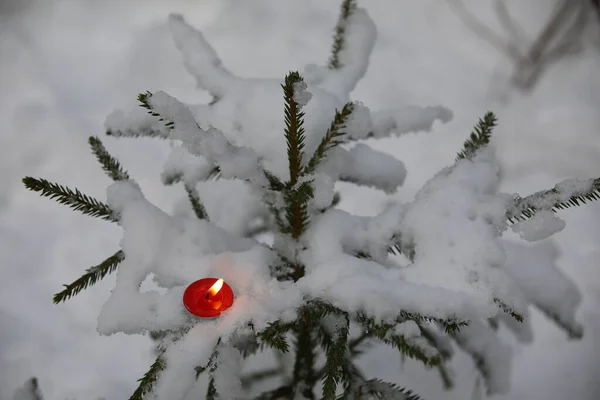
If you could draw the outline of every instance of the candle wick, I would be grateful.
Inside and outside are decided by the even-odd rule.
[[[205,300],[206,298],[208,300],[210,296],[210,294],[208,291],[205,296]]]

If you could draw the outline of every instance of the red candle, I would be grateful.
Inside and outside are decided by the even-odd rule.
[[[183,295],[183,303],[187,310],[194,315],[205,318],[210,318],[218,316],[232,305],[233,301],[233,292],[230,286],[221,279],[213,278],[204,278],[194,282],[187,287]]]

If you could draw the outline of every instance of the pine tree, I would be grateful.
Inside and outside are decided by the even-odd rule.
[[[98,319],[99,333],[149,334],[159,343],[154,361],[129,399],[240,398],[269,399],[421,399],[411,389],[370,377],[356,365],[356,359],[376,341],[439,371],[444,386],[451,389],[454,376],[447,363],[456,345],[472,356],[489,394],[505,392],[509,388],[510,355],[493,330],[502,323],[527,340],[528,304],[538,307],[576,339],[583,332],[573,317],[579,294],[570,282],[550,265],[539,266],[554,277],[552,284],[571,298],[571,307],[556,303],[553,293],[532,292],[532,278],[504,257],[525,250],[502,243],[501,234],[510,227],[531,242],[547,237],[564,227],[554,212],[599,198],[600,179],[564,181],[552,189],[523,197],[498,193],[498,168],[490,142],[496,118],[490,111],[478,123],[453,164],[436,174],[409,204],[395,204],[374,217],[357,217],[337,208],[341,196],[333,188],[337,180],[394,192],[403,182],[405,174],[403,163],[358,141],[430,129],[436,120],[447,122],[452,113],[444,107],[410,107],[373,113],[361,103],[349,101],[349,94],[365,73],[376,36],[374,22],[353,0],[343,0],[328,67],[308,66],[303,73],[289,72],[282,81],[241,79],[227,71],[203,36],[177,15],[170,16],[170,27],[187,69],[215,99],[208,105],[186,105],[163,92],[139,94],[138,100],[145,114],[116,111],[106,119],[108,136],[167,138],[180,142],[165,166],[162,179],[165,184],[181,183],[190,205],[187,217],[167,215],[146,200],[139,186],[96,136],[88,139],[93,153],[113,183],[109,188],[106,204],[71,188],[40,179],[24,177],[24,186],[84,214],[118,223],[125,230],[121,248],[53,296],[55,303],[63,302],[116,271],[117,283]],[[260,222],[237,229],[224,229],[204,202],[200,183],[213,178],[239,182],[245,189],[250,211]],[[199,278],[219,276],[234,288],[234,305],[215,319],[201,319],[185,311],[181,297],[186,286]],[[261,371],[242,373],[243,360],[266,351],[274,354],[278,364]],[[150,273],[167,294],[139,293],[139,285]],[[256,387],[275,379],[270,388],[257,391]],[[264,232],[270,233],[270,240],[256,240]],[[234,195],[223,187],[222,197]],[[208,385],[198,378],[206,374]]]

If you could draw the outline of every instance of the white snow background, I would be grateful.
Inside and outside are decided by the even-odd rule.
[[[332,32],[338,13],[339,1],[196,0],[150,1],[18,0],[0,3],[0,399],[8,398],[31,375],[37,375],[46,399],[119,399],[128,397],[153,360],[149,338],[119,334],[104,338],[96,333],[96,319],[115,282],[112,276],[62,305],[52,306],[52,294],[115,251],[122,234],[119,227],[79,214],[25,189],[19,180],[26,175],[48,178],[104,200],[109,181],[88,149],[87,137],[96,134],[131,173],[151,201],[168,212],[184,194],[180,187],[165,188],[158,179],[169,149],[165,141],[103,138],[103,122],[114,108],[128,108],[139,92],[165,90],[188,104],[211,100],[207,94],[196,90],[194,79],[186,72],[166,26],[169,12],[181,12],[189,23],[202,30],[229,70],[242,77],[282,78],[290,70],[302,70],[306,63],[324,62],[329,56]],[[407,201],[438,169],[451,163],[478,118],[489,108],[500,117],[493,141],[503,166],[503,191],[528,194],[570,177],[583,179],[600,175],[600,30],[590,30],[585,53],[550,67],[532,94],[525,95],[506,89],[511,68],[506,59],[468,30],[441,0],[366,0],[359,3],[368,10],[378,29],[378,38],[368,71],[351,96],[374,110],[410,104],[422,105],[441,104],[454,110],[454,120],[429,132],[381,140],[371,145],[404,161],[408,172],[406,183],[393,197]],[[502,335],[516,350],[511,393],[497,399],[597,400],[600,390],[600,203],[560,212],[567,227],[545,243],[550,260],[556,244],[560,269],[577,283],[584,296],[577,316],[585,330],[582,341],[567,341],[566,334],[534,310],[532,314],[535,340],[532,345],[517,344],[510,334]],[[424,372],[418,363],[403,364],[383,348],[373,350],[361,363],[371,375],[402,383],[428,399],[469,399],[475,376],[470,357],[454,356],[459,381],[454,392],[444,393],[436,371]],[[343,184],[343,208],[359,214],[374,215],[387,200],[381,192]],[[510,0],[509,6],[533,38],[551,11],[547,0]],[[482,20],[499,30],[490,1],[465,1]]]

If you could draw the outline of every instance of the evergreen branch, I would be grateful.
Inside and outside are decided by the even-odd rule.
[[[143,128],[139,130],[133,130],[129,129],[124,131],[122,130],[115,130],[107,129],[105,133],[108,136],[119,138],[137,138],[142,137],[155,138],[166,139],[169,137],[163,131],[151,128]]]
[[[201,201],[196,189],[187,184],[184,185],[184,186],[191,204],[193,210],[198,219],[203,219],[209,222],[209,218],[205,208]]]
[[[343,376],[343,365],[346,361],[348,347],[347,343],[349,331],[349,319],[347,314],[343,314],[344,323],[336,327],[335,335],[332,339],[331,344],[328,348],[326,354],[325,374],[322,388],[324,400],[335,400],[337,387]]]
[[[497,123],[497,120],[495,116],[492,112],[487,112],[482,119],[480,119],[470,136],[471,137],[464,142],[464,147],[462,151],[458,153],[456,160],[463,159],[471,159],[479,149],[489,144],[492,132]]]
[[[270,188],[270,190],[277,191],[279,192],[284,190],[285,186],[279,179],[279,178],[270,172],[266,170],[263,170],[265,176],[269,182]]]
[[[512,309],[507,305],[499,299],[494,299],[494,302],[506,313],[513,317],[517,321],[522,323],[524,321],[524,317],[523,316]]]
[[[314,320],[310,318],[305,306],[299,310],[298,323],[294,326],[295,344],[295,352],[296,356],[293,369],[293,382],[294,388],[300,388],[303,396],[307,399],[314,399],[313,388],[316,382],[316,374],[314,369],[316,359],[314,335],[315,328]]]
[[[166,363],[163,357],[163,352],[157,358],[150,368],[138,382],[140,382],[138,387],[133,394],[128,400],[143,400],[146,395],[151,391],[158,378],[159,373],[166,368]]]
[[[426,366],[439,366],[442,362],[442,358],[440,354],[430,355],[421,347],[414,343],[410,343],[410,341],[402,335],[391,335],[382,339],[383,342],[393,347],[397,348],[402,355],[422,362]]]
[[[436,322],[442,326],[447,334],[459,331],[460,327],[467,326],[469,321],[465,321],[453,319],[444,319],[420,315],[421,314],[412,313],[401,311],[396,319],[396,324],[410,320],[417,322]],[[373,318],[369,317],[362,313],[360,313],[355,317],[358,323],[366,327],[374,336],[378,336],[372,331],[376,329],[382,329],[386,332],[396,325],[380,323],[382,324],[377,324]]]
[[[73,190],[69,188],[50,182],[44,179],[38,179],[31,177],[25,177],[22,180],[27,189],[34,191],[39,192],[41,196],[48,197],[57,201],[58,203],[66,205],[75,210],[87,215],[101,218],[108,221],[115,222],[118,220],[117,214],[105,204],[80,192],[78,189]]]
[[[285,78],[284,84],[280,85],[283,89],[284,93],[285,108],[284,113],[286,126],[284,130],[287,143],[288,161],[289,161],[290,183],[293,187],[300,177],[301,172],[304,144],[305,134],[304,136],[303,119],[304,114],[301,110],[301,107],[295,99],[296,85],[303,82],[303,79],[298,72],[290,72]]]
[[[339,54],[345,45],[345,36],[347,23],[349,18],[356,9],[356,0],[344,0],[341,5],[340,15],[337,23],[335,29],[334,39],[332,47],[332,52],[328,64],[328,68],[332,70],[339,69],[343,67],[339,59]]]
[[[411,391],[401,387],[396,384],[383,381],[379,379],[370,379],[362,384],[360,387],[360,393],[361,394],[355,398],[363,398],[360,395],[370,395],[378,399],[395,400],[422,400],[420,397]]]
[[[396,323],[404,322],[408,320],[412,320],[416,322],[436,322],[442,326],[447,333],[451,333],[459,331],[460,327],[467,326],[469,322],[452,318],[445,319],[420,315],[421,314],[412,313],[401,310],[396,318]],[[314,299],[309,302],[306,308],[311,314],[311,318],[322,318],[328,314],[342,314],[344,311],[330,304],[320,300]],[[358,323],[366,327],[373,336],[378,336],[372,331],[376,329],[384,329],[388,330],[395,326],[395,324],[376,323],[374,318],[367,316],[364,312],[359,312],[350,316]]]
[[[58,293],[53,296],[53,303],[57,304],[66,300],[76,295],[88,287],[95,284],[106,276],[106,275],[115,271],[120,263],[125,259],[124,251],[120,250],[96,266],[87,269],[85,274],[70,284],[66,285],[64,290]]]
[[[366,318],[359,321],[365,330],[368,330],[372,335],[380,340],[384,343],[393,347],[397,348],[402,355],[418,360],[427,366],[438,366],[441,362],[441,356],[437,354],[430,356],[420,347],[417,344],[411,343],[402,335],[393,333],[396,324],[380,323],[375,323],[370,319]]]
[[[91,136],[88,140],[94,154],[102,166],[102,169],[107,173],[109,177],[115,181],[124,180],[129,180],[130,178],[128,174],[122,167],[116,158],[115,158],[107,151],[102,143],[98,137]]]
[[[309,218],[306,197],[302,197],[307,188],[309,188],[310,196],[312,196],[312,189],[309,182],[302,182],[298,188],[298,184],[302,173],[303,152],[305,135],[303,125],[303,118],[304,114],[301,110],[301,106],[295,99],[296,91],[299,83],[303,83],[303,79],[298,72],[290,72],[285,78],[284,84],[281,85],[284,92],[285,110],[284,108],[285,122],[285,135],[287,143],[287,153],[288,157],[290,178],[285,196],[286,204],[286,213],[289,232],[294,239],[298,239],[307,227]],[[302,188],[303,192],[298,190]]]
[[[573,192],[568,192],[562,188],[560,183],[550,190],[540,191],[523,198],[516,196],[512,205],[507,212],[506,216],[509,222],[513,223],[519,220],[526,220],[534,215],[539,209],[547,209],[556,212],[559,210],[566,209],[590,202],[600,200],[600,177],[592,180],[588,190],[581,190]]]
[[[346,134],[346,132],[342,131],[348,118],[354,109],[354,103],[349,102],[344,105],[341,111],[335,110],[335,116],[331,124],[316,150],[304,169],[304,174],[309,175],[314,173],[318,164],[324,159],[327,151],[336,146],[342,143],[342,141],[336,139]]]
[[[274,348],[280,351],[285,353],[289,350],[289,346],[285,337],[286,333],[294,327],[294,323],[283,323],[276,321],[269,324],[267,328],[264,329],[256,334],[257,338],[270,347]]]

